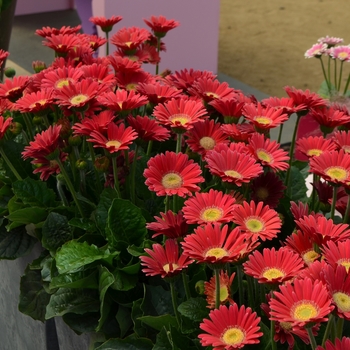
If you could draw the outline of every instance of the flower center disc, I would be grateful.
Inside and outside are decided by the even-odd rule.
[[[342,52],[338,54],[338,58],[341,60],[344,60],[348,58],[349,54],[346,52]]]
[[[290,322],[281,322],[279,323],[282,328],[286,330],[291,330],[292,328],[292,323]]]
[[[227,176],[238,179],[242,178],[242,175],[236,171],[234,170],[227,170],[223,172],[225,173],[224,174]]]
[[[342,149],[345,151],[343,152],[350,153],[350,146],[346,145],[344,145],[343,147],[342,145]]]
[[[270,281],[274,279],[275,279],[286,276],[285,275],[285,273],[279,269],[277,268],[267,268],[262,274],[263,277]]]
[[[259,159],[265,162],[270,163],[273,161],[273,158],[271,154],[262,149],[260,149],[257,151],[257,155]]]
[[[350,297],[348,294],[341,292],[337,292],[333,294],[333,299],[339,309],[343,312],[349,312],[350,310]]]
[[[213,207],[208,207],[210,208],[205,208],[200,214],[201,219],[205,221],[210,222],[217,221],[223,217],[223,212],[221,208]]]
[[[248,218],[245,222],[245,224],[249,231],[254,232],[252,233],[257,233],[263,231],[264,227],[264,223],[259,219],[257,218]]]
[[[182,184],[183,181],[182,180],[181,176],[176,173],[169,173],[165,175],[164,175],[162,179],[162,184],[164,187],[165,188],[171,188],[169,189],[175,188],[179,188]]]
[[[190,119],[188,115],[186,114],[174,114],[168,119],[175,125],[185,125]]]
[[[267,125],[271,124],[271,119],[267,117],[261,116],[258,117],[257,118],[256,116],[255,121],[258,123],[262,125]]]
[[[29,107],[32,108],[37,107],[35,106],[40,105],[42,106],[46,104],[47,102],[47,100],[45,99],[41,99],[43,100],[39,100],[31,104]]]
[[[215,248],[208,249],[206,253],[205,252],[205,257],[217,257],[215,258],[219,259],[228,255],[226,250],[222,248],[218,247],[213,247]]]
[[[203,94],[214,99],[218,99],[220,96],[217,94],[213,92],[206,92]]]
[[[122,143],[116,140],[111,140],[107,142],[106,145],[108,147],[112,147],[119,148],[121,144]]]
[[[292,311],[293,318],[299,321],[307,321],[318,315],[318,310],[312,302],[308,301],[301,301],[301,303],[300,303],[293,308]]]
[[[349,273],[350,265],[350,260],[348,259],[342,259],[336,263],[343,265],[346,269],[347,273]]]
[[[344,180],[348,177],[348,173],[344,168],[337,166],[333,166],[326,169],[325,172],[332,180],[337,180],[339,181]]]
[[[313,261],[319,257],[319,255],[316,251],[312,250],[310,250],[305,253],[302,254],[302,257],[306,264],[308,265],[312,263]]]
[[[168,263],[164,265],[163,266],[163,270],[168,273],[168,272],[176,270],[179,266],[175,263],[170,264]]]
[[[86,95],[80,94],[75,96],[70,100],[71,104],[76,105],[81,103],[87,100],[89,98]]]
[[[69,82],[72,80],[66,79],[62,79],[58,81],[57,82],[55,87],[60,89],[64,86],[69,86]]]
[[[265,187],[261,187],[257,189],[256,194],[259,199],[263,201],[265,200],[269,197],[269,193],[267,189]]]
[[[228,289],[225,285],[224,286],[220,286],[220,301],[222,302],[226,301],[229,296]]]
[[[214,147],[216,143],[214,139],[206,136],[206,137],[201,138],[199,142],[202,147],[206,150],[212,150]]]
[[[307,154],[309,157],[314,156],[318,156],[322,154],[323,152],[322,150],[318,149],[311,149],[307,151]]]
[[[228,345],[236,345],[240,344],[244,341],[245,337],[245,334],[240,328],[236,327],[232,327],[224,331],[221,337],[222,341]]]

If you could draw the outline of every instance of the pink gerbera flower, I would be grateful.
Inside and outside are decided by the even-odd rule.
[[[346,113],[343,111],[329,107],[330,108],[326,108],[316,109],[318,110],[311,109],[310,115],[318,122],[321,127],[321,130],[326,131],[328,131],[328,133],[336,127],[346,124],[350,122],[350,114]],[[329,129],[331,130],[325,130],[325,128]]]
[[[287,86],[283,88],[291,99],[292,98],[294,102],[295,106],[305,105],[305,109],[298,112],[303,112],[308,110],[312,108],[326,107],[327,106],[327,102],[317,94],[308,90],[308,89],[304,91],[300,89],[296,89],[295,87],[291,87]]]
[[[308,136],[310,137],[305,137],[301,138],[296,141],[296,150],[300,152],[309,158],[318,156],[325,152],[334,151],[336,148],[336,144],[330,139],[326,139],[322,136]]]
[[[96,81],[100,84],[103,84],[111,88],[114,88],[116,83],[114,74],[110,71],[112,71],[110,67],[106,64],[100,64],[94,63],[90,65],[82,65],[80,69],[81,69],[83,73],[85,78],[90,78],[94,81]]]
[[[9,52],[4,50],[0,49],[0,68],[2,67],[5,61],[9,55]]]
[[[221,125],[221,128],[226,135],[235,142],[245,142],[250,138],[252,134],[256,132],[253,125],[251,124],[245,123],[241,123],[243,124],[225,124]]]
[[[185,201],[184,206],[182,210],[187,223],[191,224],[195,224],[220,223],[227,223],[231,221],[233,217],[233,210],[236,202],[233,197],[223,193],[223,192],[212,189],[210,189],[208,193],[196,193],[195,196]]]
[[[53,34],[51,36],[44,38],[47,40],[43,41],[43,46],[47,46],[54,50],[57,56],[63,57],[67,56],[68,52],[81,44],[81,42],[79,38],[74,34]]]
[[[77,34],[81,28],[83,26],[79,25],[78,25],[74,27],[66,26],[62,26],[61,28],[47,27],[42,27],[42,29],[36,29],[35,34],[40,36],[44,38],[49,37],[53,35],[60,35],[58,34],[64,35]]]
[[[168,31],[175,28],[179,26],[181,24],[177,21],[173,20],[168,20],[163,16],[155,17],[157,16],[150,16],[152,17],[148,20],[144,19],[144,22],[151,28],[154,33],[154,35],[160,38],[164,37]]]
[[[227,307],[222,305],[217,309],[211,311],[209,315],[209,319],[204,319],[200,326],[201,329],[206,332],[197,336],[200,338],[202,346],[212,346],[214,350],[222,350],[227,349],[231,350],[243,348],[246,344],[255,344],[259,343],[259,339],[263,334],[260,330],[259,324],[260,320],[255,311],[254,313],[250,307],[246,308],[243,304],[240,308],[236,303]]]
[[[306,105],[301,104],[301,105],[296,106],[293,99],[284,97],[280,98],[276,97],[271,97],[261,100],[262,105],[267,105],[274,108],[283,110],[283,113],[290,115],[306,109]]]
[[[316,44],[315,44],[309,49],[304,53],[305,58],[314,58],[312,57],[320,58],[322,55],[323,54],[327,52],[327,44],[323,43],[318,43]]]
[[[277,212],[269,207],[260,202],[257,204],[253,201],[248,202],[244,201],[242,205],[235,206],[233,215],[234,217],[232,221],[237,224],[240,229],[250,237],[254,241],[259,239],[263,241],[268,240],[275,238],[280,231],[282,224]]]
[[[16,77],[16,76],[12,79],[7,79],[2,83],[0,83],[0,98],[4,98],[10,100],[8,101],[14,102],[21,97],[22,97],[23,93],[23,92],[30,82],[30,78],[27,76],[20,76]]]
[[[90,16],[89,21],[96,25],[100,27],[103,32],[110,32],[115,24],[116,24],[122,20],[122,17],[120,16],[114,16],[114,15],[107,19],[107,18],[103,16],[97,17],[99,16],[91,17]]]
[[[200,190],[199,184],[205,181],[201,174],[201,170],[198,164],[193,161],[188,159],[188,156],[182,153],[176,153],[167,151],[165,154],[159,154],[149,160],[147,164],[147,168],[144,171],[144,176],[146,179],[145,183],[151,191],[155,191],[158,196],[173,195],[177,195],[183,197],[188,196],[192,196],[192,192],[196,192]]]
[[[224,118],[225,122],[229,123],[233,122],[233,123],[237,124],[239,120],[242,115],[242,110],[245,104],[245,102],[235,99],[237,98],[232,98],[228,99],[227,98],[223,99],[216,99],[208,103],[218,111]]]
[[[326,37],[322,37],[317,40],[319,43],[323,43],[327,44],[328,47],[334,46],[343,42],[344,40],[344,39],[336,37],[330,37],[327,35]]]
[[[340,59],[338,60],[343,61],[347,62],[350,61],[350,47],[349,45],[345,46],[346,45],[339,45],[341,46],[332,47],[330,50],[330,56],[335,59]]]

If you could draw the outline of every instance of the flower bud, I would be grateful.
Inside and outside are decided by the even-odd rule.
[[[200,295],[203,295],[205,290],[205,281],[201,280],[200,280],[196,282],[195,287],[196,292]]]
[[[80,136],[78,135],[70,135],[68,139],[68,143],[69,145],[74,147],[75,146],[79,146],[82,142],[82,140]]]
[[[16,122],[12,122],[9,127],[10,132],[14,135],[19,135],[22,131],[23,127],[21,123]]]
[[[86,161],[82,159],[78,159],[76,162],[76,166],[78,170],[84,170],[86,169],[88,164],[87,163]]]
[[[16,72],[14,68],[10,67],[6,67],[4,70],[4,75],[9,78],[13,78],[16,74]]]
[[[32,67],[35,73],[38,73],[47,68],[45,62],[37,60],[38,61],[33,61],[32,63]]]
[[[106,156],[102,156],[98,158],[97,157],[94,163],[95,168],[99,171],[102,172],[106,172],[109,168],[110,161],[109,160]]]

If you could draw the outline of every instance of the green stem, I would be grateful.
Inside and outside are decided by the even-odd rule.
[[[146,153],[147,157],[150,157],[152,150],[153,142],[152,140],[148,142],[147,152]]]
[[[215,282],[215,308],[218,309],[221,303],[220,298],[220,269],[215,268],[214,270]]]
[[[335,58],[334,63],[334,86],[337,87],[337,62]]]
[[[240,306],[243,305],[244,297],[243,277],[243,274],[242,269],[240,265],[237,265],[237,274],[238,286],[239,298],[239,302]]]
[[[135,179],[136,173],[137,156],[138,154],[139,146],[137,143],[136,145],[134,159],[131,168],[131,185],[130,183],[131,191],[131,200],[135,205],[136,195]]]
[[[348,87],[350,82],[350,73],[349,73],[346,83],[343,93],[344,96],[347,92]]]
[[[312,332],[312,328],[310,327],[306,327],[306,331],[307,330],[310,341],[310,343],[312,350],[315,350],[317,346],[317,344],[314,336]]]
[[[26,125],[27,130],[27,134],[28,134],[30,139],[33,140],[34,138],[32,127],[32,124],[30,120],[29,115],[28,113],[23,113],[22,115]]]
[[[314,186],[312,188],[311,203],[310,208],[311,206],[311,210],[315,210],[316,202],[316,192],[317,192]],[[315,174],[313,174],[313,184],[316,184],[317,178],[318,176]]]
[[[158,55],[160,51],[160,41],[161,41],[159,37],[157,35],[157,51]],[[156,70],[155,75],[158,75],[159,71],[159,63],[157,62],[156,66]]]
[[[330,217],[333,221],[334,217],[335,210],[337,198],[337,191],[338,187],[337,186],[333,186],[333,195],[331,207]]]
[[[106,32],[106,41],[107,39],[106,48],[106,56],[110,55],[109,54],[109,32]]]
[[[188,300],[191,298],[191,294],[188,282],[188,279],[187,274],[184,270],[182,273],[182,278],[185,291],[187,301]]]
[[[330,96],[331,93],[331,86],[326,74],[323,62],[322,57],[320,57],[320,60],[323,73],[324,77],[325,78],[329,93]],[[330,66],[327,68],[330,69]]]
[[[178,326],[180,327],[181,323],[180,321],[180,317],[177,304],[177,299],[174,282],[170,282],[170,286],[172,302],[173,307],[175,316],[177,321]]]
[[[339,76],[339,80],[337,88],[338,92],[340,91],[341,81],[342,74],[344,61],[341,61],[340,71]]]
[[[277,143],[280,143],[281,141],[282,134],[283,130],[283,125],[285,124],[281,124],[279,129],[278,140],[277,138]]]
[[[274,342],[275,328],[275,322],[274,320],[270,320],[270,334],[271,344],[271,348],[272,350],[276,350],[277,349],[277,345],[275,341]]]
[[[180,153],[181,152],[182,140],[182,135],[181,133],[177,133],[177,138],[176,149],[176,153]]]
[[[334,322],[335,321],[333,313],[332,315],[331,313],[328,319],[327,325],[323,336],[322,343],[322,347],[326,346],[325,345],[325,343],[329,337],[330,332],[332,328],[332,325]]]
[[[350,195],[348,195],[348,198],[346,210],[343,218],[343,222],[344,224],[348,223],[348,220],[350,212]]]
[[[17,179],[17,180],[21,181],[23,180],[22,178],[14,167],[4,151],[3,150],[1,146],[0,149],[0,153],[2,157],[10,169]]]
[[[165,203],[165,213],[167,213],[169,209],[170,203],[170,196],[168,195],[167,194],[164,201]]]
[[[97,187],[97,198],[99,198],[101,193],[103,189],[101,184],[99,172],[97,170],[95,166],[95,155],[92,143],[90,142],[86,142],[88,145],[90,155],[93,169],[94,169],[95,179],[95,180]]]
[[[55,160],[56,160],[59,166],[61,173],[63,176],[70,192],[81,216],[83,218],[84,218],[84,214],[80,204],[77,198],[77,195],[73,185],[64,167],[64,166],[58,156]]]
[[[336,328],[336,338],[341,339],[343,333],[344,319],[339,317],[337,321]]]
[[[117,168],[117,156],[115,155],[113,155],[112,158],[113,171],[114,183],[114,188],[117,194],[117,197],[120,198],[121,198],[121,194],[120,191],[118,175]]]

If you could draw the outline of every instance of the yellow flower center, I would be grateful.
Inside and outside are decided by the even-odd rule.
[[[216,221],[222,218],[223,216],[223,211],[221,208],[213,207],[207,207],[209,208],[204,208],[200,214],[200,218],[205,221],[210,222]]]
[[[199,142],[202,147],[206,150],[212,150],[216,144],[215,140],[213,138],[209,137],[205,136],[207,137],[202,137]]]
[[[316,251],[312,250],[310,250],[302,254],[302,257],[306,264],[308,265],[310,264],[319,257],[319,255]]]
[[[342,52],[338,54],[338,58],[341,60],[343,60],[349,57],[349,54],[346,52]]]
[[[259,199],[263,201],[264,200],[265,200],[269,197],[269,193],[267,189],[265,187],[261,187],[257,189],[256,194]]]
[[[126,90],[130,91],[133,90],[137,90],[135,89],[139,86],[138,85],[137,83],[130,83],[126,85]]]
[[[242,175],[236,171],[234,170],[227,170],[223,172],[225,173],[224,174],[227,176],[238,179],[242,178]]]
[[[46,99],[41,99],[43,100],[39,100],[35,102],[30,105],[30,108],[32,108],[36,107],[37,104],[44,105],[48,102],[47,101]]]
[[[204,94],[209,97],[216,99],[220,97],[219,95],[213,92],[205,92]]]
[[[257,152],[257,155],[259,159],[265,162],[269,163],[273,162],[274,159],[272,155],[264,150],[263,149],[259,149]]]
[[[277,268],[267,268],[262,274],[263,277],[270,281],[274,279],[275,279],[286,276],[285,275],[285,273],[281,270]]]
[[[57,80],[55,87],[60,89],[61,88],[64,86],[69,86],[70,79],[62,79],[58,81]]]
[[[88,98],[87,96],[83,94],[80,94],[75,96],[70,100],[71,104],[76,105],[81,103],[87,100]]]
[[[226,285],[222,285],[224,286],[220,286],[220,301],[223,302],[227,300],[229,296],[229,294],[228,289]]]
[[[238,327],[231,327],[224,331],[224,332],[221,337],[221,339],[225,344],[233,346],[240,344],[244,341],[245,337],[245,333]]]
[[[167,274],[169,271],[173,271],[177,269],[180,266],[175,263],[171,263],[173,264],[166,263],[168,264],[163,265],[163,269]],[[170,268],[170,264],[172,268],[171,270]]]
[[[258,123],[262,125],[270,125],[272,121],[270,118],[262,116],[259,116],[255,118],[255,121]]]
[[[348,177],[348,173],[343,167],[337,166],[333,166],[326,169],[325,172],[332,180],[336,180],[340,181],[344,180]]]
[[[345,151],[343,152],[350,153],[350,146],[346,145],[344,145],[343,147],[342,145],[342,149]]]
[[[245,222],[247,229],[253,233],[257,233],[263,231],[265,227],[264,223],[260,218],[252,217],[250,218],[248,218]]]
[[[342,259],[340,260],[336,263],[343,265],[346,269],[347,273],[349,273],[350,265],[350,259]]]
[[[168,189],[178,188],[182,185],[183,181],[181,176],[179,174],[175,173],[169,173],[165,175],[164,175],[162,179],[162,184],[164,188],[170,188]]]
[[[116,140],[111,140],[106,143],[106,147],[112,147],[119,148],[121,146],[121,142],[120,142]]]
[[[279,323],[282,328],[286,330],[291,330],[292,328],[292,323],[290,322],[281,322]]]
[[[169,119],[174,125],[181,124],[181,125],[185,125],[190,119],[188,115],[186,114],[173,114]]]
[[[130,48],[130,46],[131,46],[133,42],[131,41],[127,42],[125,42],[125,45]]]
[[[318,315],[318,310],[314,303],[310,301],[300,301],[292,310],[291,309],[293,318],[296,320],[304,322],[304,321],[308,321]]]
[[[223,257],[228,256],[228,254],[226,250],[222,248],[218,247],[216,247],[208,249],[206,253],[205,252],[205,257],[217,257],[215,258],[219,259]]]
[[[339,309],[343,312],[349,312],[350,310],[350,297],[348,294],[341,292],[337,292],[333,294],[333,299]]]
[[[307,155],[310,157],[314,156],[318,156],[322,154],[323,152],[322,150],[318,149],[311,149],[307,151]]]

